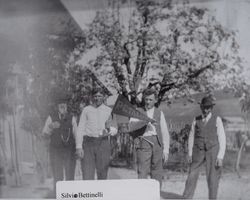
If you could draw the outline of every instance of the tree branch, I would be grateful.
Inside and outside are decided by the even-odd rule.
[[[199,75],[205,71],[210,68],[212,68],[212,64],[210,64],[206,66],[188,75],[188,77],[187,81],[194,78],[198,77]]]
[[[128,44],[128,42],[126,42],[123,46],[123,47],[125,51],[124,59],[124,63],[126,67],[128,74],[130,74],[131,76],[132,72],[130,65],[130,61],[131,55],[129,51],[127,46]]]
[[[144,73],[147,61],[146,56],[146,49],[147,43],[146,39],[147,33],[146,31],[143,32],[142,41],[142,61],[140,69],[140,74],[139,72],[140,77],[142,77]]]
[[[186,76],[189,77],[184,81],[181,83],[177,84],[177,82],[173,82],[166,84],[162,83],[161,86],[160,93],[159,91],[158,97],[157,106],[159,106],[166,92],[169,91],[174,88],[179,88],[183,86],[188,83],[191,79],[197,78],[199,76],[204,72],[207,70],[212,68],[215,61],[214,62],[200,69],[199,69],[196,71]]]

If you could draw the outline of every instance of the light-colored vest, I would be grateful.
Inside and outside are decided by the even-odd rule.
[[[161,115],[161,111],[160,109],[155,107],[154,110],[153,119],[155,119],[157,123],[156,128],[158,143],[159,141],[160,146],[163,146],[163,139],[161,130],[160,125]],[[145,109],[142,108],[138,108],[138,110],[146,115],[146,113]]]

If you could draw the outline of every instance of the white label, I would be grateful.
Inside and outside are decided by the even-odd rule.
[[[84,180],[78,181],[63,181],[57,182],[56,189],[57,199],[71,199],[92,200],[137,200],[141,199],[146,200],[160,200],[160,191],[159,182],[155,180],[151,179],[121,179],[119,180],[100,180],[82,181]]]

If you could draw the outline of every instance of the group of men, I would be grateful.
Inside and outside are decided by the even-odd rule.
[[[62,180],[74,180],[76,158],[81,160],[82,176],[83,180],[94,180],[96,173],[97,179],[107,179],[111,153],[111,149],[109,141],[109,136],[117,134],[117,124],[112,115],[112,109],[104,104],[104,92],[100,89],[94,89],[92,93],[92,104],[83,108],[79,120],[72,116],[67,110],[67,104],[65,99],[60,99],[57,110],[49,115],[46,121],[43,133],[50,138],[50,154],[52,170],[54,181],[54,189],[55,191],[56,182]],[[188,140],[188,161],[190,165],[189,172],[184,191],[183,198],[192,198],[195,190],[201,166],[205,163],[209,194],[209,199],[216,199],[221,171],[223,156],[224,158],[226,142],[224,129],[221,118],[212,112],[214,102],[211,97],[204,97],[201,102],[200,106],[202,114],[194,118]],[[137,130],[141,130],[142,134],[134,139],[136,155],[138,178],[145,179],[149,177],[158,180],[161,187],[163,178],[163,164],[168,161],[170,139],[166,120],[163,111],[155,106],[157,102],[157,91],[153,89],[147,89],[143,92],[142,101],[142,107],[137,109],[153,120],[150,122],[131,118],[129,123],[130,131]]]

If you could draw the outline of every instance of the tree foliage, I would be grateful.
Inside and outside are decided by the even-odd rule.
[[[98,12],[86,31],[87,38],[85,48],[80,51],[83,57],[89,51],[96,51],[96,57],[88,62],[87,66],[95,70],[98,76],[104,80],[109,88],[113,88],[127,96],[131,96],[131,102],[139,104],[138,98],[137,98],[143,88],[156,86],[159,91],[159,100],[158,105],[163,100],[171,101],[171,99],[189,95],[191,91],[203,91],[216,89],[225,87],[225,86],[234,88],[241,83],[242,61],[238,54],[239,47],[235,39],[235,32],[224,27],[217,21],[210,11],[204,8],[197,8],[184,1],[184,4],[175,4],[169,0],[165,1],[138,0],[136,1],[110,1],[110,7]]]
[[[78,28],[73,22],[72,18],[64,17],[66,18],[57,18],[52,20],[57,23],[53,26],[59,26],[59,32],[52,33],[50,32],[51,28],[46,26],[48,22],[41,25],[37,24],[36,30],[42,30],[39,32],[35,32],[31,29],[30,42],[28,46],[26,57],[27,57],[26,64],[22,66],[24,76],[26,77],[24,101],[25,115],[23,121],[23,128],[30,132],[30,130],[35,130],[39,132],[46,118],[55,107],[55,101],[62,93],[71,97],[70,85],[71,81],[67,79],[67,66],[70,61],[71,55],[74,49],[79,48],[84,42],[84,36],[80,34]],[[46,20],[50,20],[49,16]],[[38,129],[38,124],[41,127]],[[65,29],[66,26],[67,32]]]
[[[7,113],[8,113],[10,109],[9,108],[7,105],[6,98],[7,82],[10,76],[10,72],[9,72],[8,68],[5,68],[7,67],[1,65],[0,68],[0,111],[1,109],[0,116],[2,117]]]
[[[241,94],[240,101],[241,109],[242,113],[246,114],[246,117],[248,117],[250,112],[250,91],[249,93],[250,86],[248,85],[243,85],[243,87],[242,87],[240,92]]]

